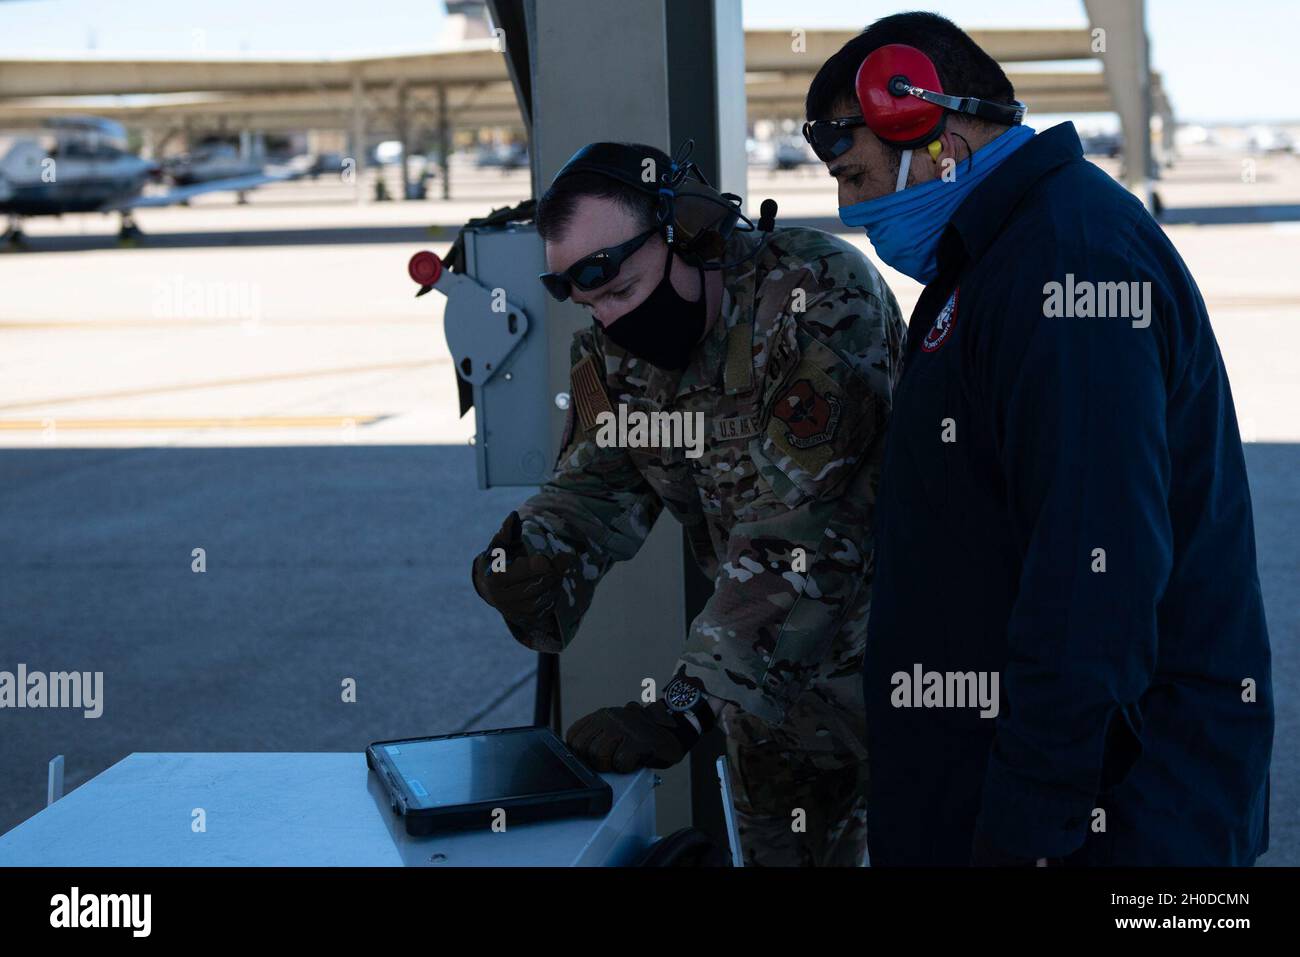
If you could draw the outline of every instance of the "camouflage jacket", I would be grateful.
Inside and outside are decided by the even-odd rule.
[[[593,326],[573,336],[571,423],[552,478],[520,508],[526,545],[532,552],[576,554],[554,614],[541,622],[506,622],[517,639],[536,650],[558,652],[570,642],[601,578],[615,562],[632,558],[665,506],[683,526],[698,564],[715,585],[712,596],[691,625],[678,665],[715,695],[768,722],[777,722],[815,679],[848,676],[858,681],[870,595],[872,513],[893,382],[898,371],[903,324],[895,299],[871,263],[851,245],[820,231],[791,227],[772,232],[758,255],[725,272],[720,314],[682,373],[669,373],[626,353]],[[703,454],[693,458],[684,447],[620,447],[601,440],[601,412],[619,413],[620,404],[630,413],[682,412],[703,417]],[[758,234],[733,234],[725,262],[743,259],[760,241]]]

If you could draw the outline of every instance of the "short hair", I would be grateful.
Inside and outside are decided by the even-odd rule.
[[[1014,87],[1000,66],[963,31],[944,16],[926,12],[907,12],[882,18],[845,43],[843,47],[823,64],[810,85],[806,98],[806,120],[830,119],[836,104],[845,100],[856,102],[856,75],[861,63],[875,50],[888,44],[905,44],[919,49],[933,61],[944,92],[959,96],[970,96],[996,103],[1011,104],[1015,99]],[[965,116],[968,122],[976,118]]]
[[[571,226],[578,199],[585,196],[613,200],[633,217],[639,232],[647,231],[656,225],[657,197],[656,193],[638,188],[601,174],[589,171],[582,171],[564,177],[552,183],[536,205],[535,220],[538,233],[545,243],[563,239]],[[659,150],[643,144],[624,143],[642,155],[659,157],[663,155]]]

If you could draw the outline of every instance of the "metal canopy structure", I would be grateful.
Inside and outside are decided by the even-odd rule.
[[[353,128],[358,95],[368,134],[397,135],[400,98],[408,96],[407,110],[426,108],[438,114],[437,123],[455,128],[505,127],[522,131],[524,124],[507,61],[496,40],[465,41],[463,48],[410,55],[347,59],[284,60],[242,59],[146,60],[25,58],[0,61],[0,126],[28,125],[44,117],[91,110],[139,128],[161,130],[205,122],[267,130]],[[743,38],[749,120],[801,117],[805,89],[819,65],[855,34],[850,30],[747,30]],[[1119,112],[1127,85],[1111,83],[1105,71],[1021,71],[1009,70],[1018,93],[1035,113]],[[1003,65],[1068,61],[1100,61],[1112,70],[1109,56],[1093,52],[1094,40],[1089,29],[973,30],[971,36]],[[1150,75],[1151,108],[1172,127],[1172,110],[1157,74]],[[79,97],[149,96],[148,100],[86,102]]]
[[[57,98],[0,101],[0,127],[31,126],[50,116],[93,113],[142,129],[166,130],[179,125],[218,122],[227,127],[248,126],[267,131],[344,128],[349,124],[353,102],[350,89],[230,95],[209,93],[160,95],[151,103],[131,104],[70,102]],[[1079,113],[1115,111],[1115,105],[1103,72],[1016,72],[1008,73],[1019,95],[1030,104],[1034,113]],[[523,130],[523,120],[511,84],[505,80],[470,84],[456,83],[446,86],[448,121],[454,129],[472,129],[488,127]],[[750,71],[745,85],[748,121],[776,120],[803,116],[803,95],[811,75],[783,73],[761,74]],[[372,88],[367,84],[367,131],[373,135],[396,135],[397,89],[389,87]],[[407,85],[407,95],[426,107],[435,101],[430,83]],[[1157,113],[1166,113],[1159,75],[1152,74],[1153,97]]]
[[[402,80],[411,85],[467,85],[510,79],[497,40],[469,40],[457,49],[407,55],[359,58],[299,59],[224,58],[190,59],[117,59],[100,56],[73,59],[36,57],[0,60],[0,87],[6,100],[29,97],[131,95],[205,91],[230,93],[347,90],[358,75],[366,84],[391,85]],[[854,30],[790,30],[746,30],[744,36],[745,69],[749,73],[775,73],[810,78],[825,60],[856,34]],[[1085,28],[1062,29],[994,29],[969,31],[972,38],[1002,64],[1103,59],[1092,51],[1092,34]]]

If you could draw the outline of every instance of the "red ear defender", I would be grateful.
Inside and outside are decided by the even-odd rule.
[[[944,108],[908,94],[906,87],[912,86],[936,93],[943,93],[935,67],[929,57],[916,48],[902,44],[889,44],[876,49],[863,61],[856,75],[855,87],[862,114],[867,126],[882,140],[905,149],[924,146],[941,133],[946,119]]]

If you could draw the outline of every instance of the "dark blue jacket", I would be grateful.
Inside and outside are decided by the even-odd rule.
[[[1269,646],[1258,579],[1250,494],[1230,388],[1201,295],[1174,247],[1136,199],[1083,156],[1073,125],[1066,123],[1038,135],[1004,161],[959,207],[940,243],[940,274],[924,291],[910,321],[903,373],[894,400],[877,515],[875,584],[864,672],[871,768],[870,851],[873,864],[967,864],[974,843],[1009,858],[1067,858],[1070,864],[1248,865],[1267,847],[1267,800],[1273,717]],[[1000,701],[996,718],[961,703],[958,691],[979,675],[997,676]]]

